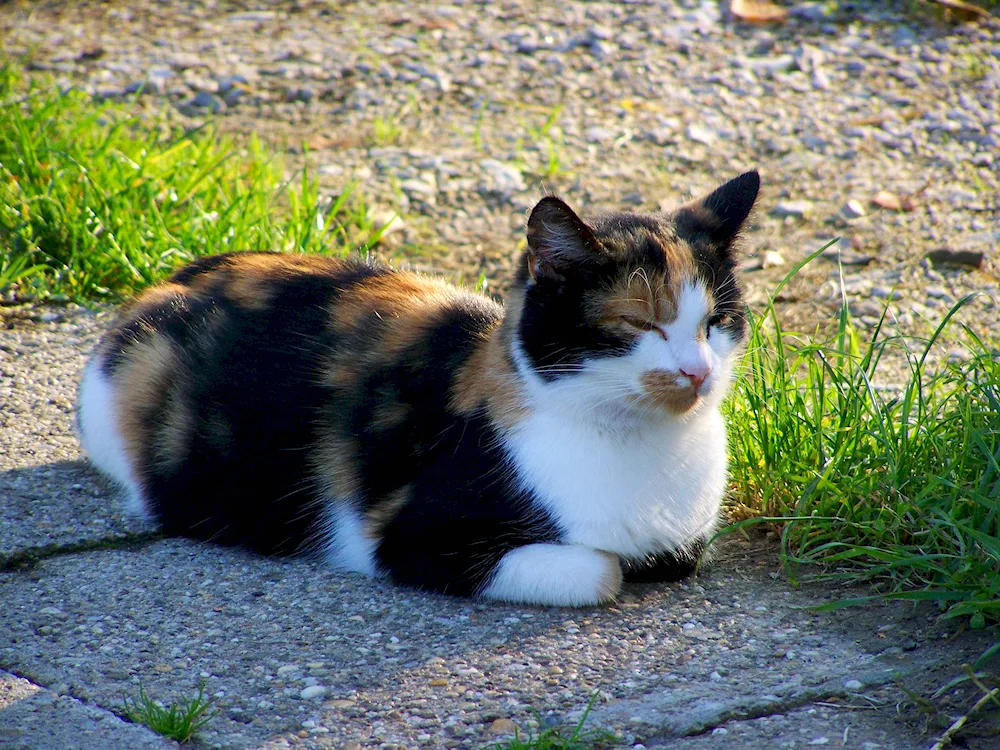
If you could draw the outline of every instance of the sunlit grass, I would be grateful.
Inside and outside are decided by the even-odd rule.
[[[348,188],[335,196],[323,196],[305,173],[291,183],[284,183],[282,165],[252,137],[243,148],[207,127],[187,131],[168,125],[163,118],[139,118],[128,104],[98,103],[80,91],[61,92],[51,83],[22,81],[18,67],[8,62],[0,66],[0,292],[22,299],[66,298],[81,301],[123,298],[168,274],[175,267],[198,256],[236,250],[291,250],[338,255],[377,242],[380,232],[373,224],[363,200]]]
[[[140,683],[137,694],[131,698],[124,696],[124,712],[129,721],[146,725],[154,732],[182,743],[189,742],[199,730],[206,726],[219,712],[212,708],[211,702],[205,694],[204,684],[200,685],[197,695],[190,699],[185,699],[165,707],[151,698]]]
[[[873,596],[937,602],[947,617],[966,617],[973,628],[1000,618],[1000,355],[959,321],[965,300],[958,303],[927,339],[884,335],[885,320],[872,332],[857,329],[844,303],[835,334],[819,339],[784,330],[773,304],[754,320],[751,340],[730,405],[731,477],[734,497],[746,514],[779,519],[782,552],[793,574],[803,570],[825,578],[877,583]],[[931,353],[943,335],[962,332],[968,351],[963,361],[931,366]],[[902,375],[886,366],[889,361],[905,363]]]

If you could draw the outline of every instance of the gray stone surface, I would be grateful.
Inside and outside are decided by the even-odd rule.
[[[0,318],[0,436],[0,567],[20,558],[70,546],[86,546],[119,541],[142,532],[142,527],[126,519],[117,505],[108,501],[108,489],[83,462],[73,423],[77,382],[87,355],[107,321],[106,314],[99,315],[73,307],[39,311],[9,311]]]
[[[68,695],[60,695],[0,669],[0,748],[11,750],[166,750],[178,747],[177,743],[166,739],[143,727],[128,723],[109,711],[82,702]]]
[[[479,747],[491,740],[487,731],[496,719],[508,719],[528,730],[535,713],[574,722],[594,692],[599,696],[591,723],[611,728],[630,743],[701,734],[737,720],[795,712],[794,727],[809,726],[812,716],[797,710],[856,696],[858,700],[887,701],[886,684],[940,661],[942,653],[903,652],[899,644],[907,624],[888,608],[856,620],[813,614],[803,608],[825,597],[793,591],[770,575],[775,563],[751,546],[729,545],[725,563],[686,585],[632,587],[618,605],[597,611],[502,606],[425,594],[330,571],[305,561],[279,561],[184,541],[166,540],[135,549],[100,550],[50,557],[29,568],[0,575],[0,599],[7,603],[0,635],[0,664],[43,685],[56,685],[82,700],[113,708],[142,681],[149,693],[167,702],[195,694],[201,680],[222,712],[201,735],[206,744],[240,749],[293,740],[317,748],[344,743]],[[891,634],[880,655],[857,642],[878,627]],[[918,736],[901,727],[889,748],[919,747]],[[858,741],[878,733],[852,713]],[[852,678],[862,684],[856,691],[844,687]]]
[[[850,747],[921,748],[915,724],[885,732],[899,694],[897,678],[917,686],[930,669],[941,668],[947,680],[976,643],[940,641],[949,630],[909,610],[876,605],[844,614],[818,614],[807,608],[839,594],[816,586],[799,592],[783,580],[772,551],[750,542],[728,541],[715,565],[685,584],[629,588],[619,604],[605,609],[575,610],[504,606],[430,595],[327,570],[307,560],[266,560],[242,551],[146,536],[122,519],[118,501],[82,462],[71,432],[77,378],[106,315],[68,308],[8,311],[0,336],[5,420],[0,457],[4,559],[0,567],[0,667],[68,698],[14,700],[40,690],[20,681],[0,714],[3,743],[16,735],[17,747],[60,748],[65,724],[110,734],[93,747],[129,746],[119,722],[83,718],[121,711],[123,694],[134,694],[140,684],[166,704],[194,696],[202,681],[220,713],[200,735],[202,746],[234,748],[321,747],[414,747],[467,748],[490,746],[510,724],[530,733],[538,722],[574,722],[595,695],[592,723],[616,732],[624,746],[721,747],[795,747],[826,737]],[[38,701],[48,702],[52,721],[35,721]]]

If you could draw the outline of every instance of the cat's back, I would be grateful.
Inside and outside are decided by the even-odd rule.
[[[84,445],[96,465],[126,488],[132,512],[155,519],[168,532],[243,543],[265,552],[294,552],[315,532],[317,518],[312,517],[314,449],[335,430],[352,431],[365,403],[391,404],[403,389],[446,397],[456,370],[502,318],[502,308],[488,299],[431,278],[366,261],[273,253],[236,253],[199,259],[139,296],[124,309],[98,346],[81,383],[79,426]],[[200,498],[207,522],[190,515],[198,505],[173,503],[194,493]],[[232,498],[233,508],[213,507],[224,496]]]
[[[434,326],[456,321],[473,336],[480,327],[490,328],[502,315],[500,308],[489,300],[437,280],[365,260],[264,252],[244,252],[205,257],[186,265],[162,283],[147,290],[125,306],[95,352],[107,375],[131,368],[147,369],[176,353],[194,367],[222,357],[267,355],[275,359],[308,360],[308,354],[350,353],[350,358],[383,345],[393,352],[417,341]]]

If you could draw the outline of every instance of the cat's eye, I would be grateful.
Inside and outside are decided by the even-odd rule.
[[[707,319],[706,324],[706,331],[709,332],[712,328],[719,327],[723,327],[729,325],[732,321],[732,317],[727,314],[717,314]]]
[[[619,316],[620,321],[630,326],[643,331],[650,331],[655,327],[654,323],[648,320],[630,316]]]

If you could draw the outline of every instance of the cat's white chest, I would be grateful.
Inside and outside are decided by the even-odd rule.
[[[564,542],[584,545],[630,557],[641,557],[661,551],[676,549],[697,538],[705,539],[714,529],[726,484],[726,455],[724,422],[716,409],[685,423],[649,425],[624,435],[612,435],[576,419],[549,412],[536,413],[519,425],[506,442],[521,478],[564,531]]]

